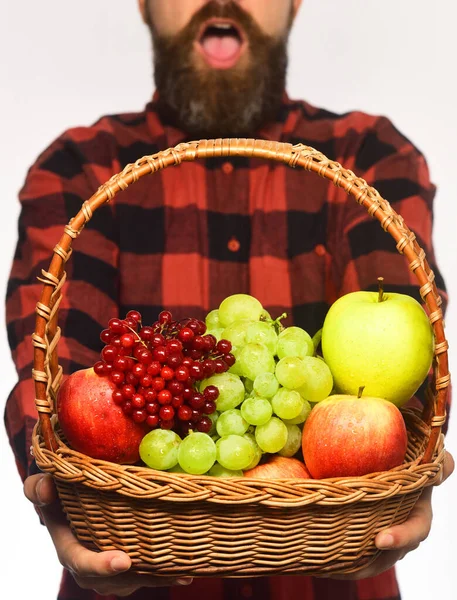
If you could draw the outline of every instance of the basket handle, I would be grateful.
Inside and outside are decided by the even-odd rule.
[[[294,146],[284,143],[250,139],[217,139],[184,143],[150,156],[143,157],[133,164],[127,165],[121,173],[115,175],[92,196],[65,228],[64,233],[55,248],[49,271],[42,271],[43,292],[37,306],[36,329],[33,335],[34,353],[33,377],[35,381],[36,403],[46,447],[54,452],[58,447],[54,434],[50,417],[54,412],[54,402],[62,374],[61,368],[58,364],[57,345],[60,335],[57,319],[58,308],[61,300],[61,289],[65,281],[65,263],[70,257],[72,240],[77,238],[95,210],[142,177],[170,166],[178,165],[184,161],[216,157],[242,156],[268,159],[314,172],[343,189],[368,211],[395,240],[398,252],[405,255],[420,284],[420,293],[429,310],[429,318],[435,334],[435,348],[433,390],[429,389],[423,418],[431,428],[427,447],[422,458],[422,463],[430,462],[446,418],[445,409],[450,378],[448,363],[448,344],[445,337],[441,300],[434,281],[434,275],[426,259],[424,250],[418,245],[415,235],[408,229],[402,218],[379,193],[351,171],[343,168],[339,163],[330,160],[313,148],[299,144]]]

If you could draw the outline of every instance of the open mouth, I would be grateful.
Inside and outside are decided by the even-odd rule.
[[[226,69],[233,67],[238,61],[246,46],[246,39],[240,27],[234,22],[230,20],[214,18],[204,23],[201,30],[196,43],[198,51],[202,54],[207,63],[213,68]]]

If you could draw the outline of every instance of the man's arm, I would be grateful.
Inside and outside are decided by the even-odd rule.
[[[24,186],[20,193],[21,211],[19,221],[19,235],[7,289],[6,314],[9,342],[18,374],[18,382],[8,398],[5,413],[5,423],[21,477],[25,478],[34,467],[30,455],[31,435],[37,415],[34,403],[35,393],[31,375],[33,356],[31,337],[35,327],[35,306],[41,295],[42,285],[37,279],[49,266],[53,249],[61,237],[64,227],[97,188],[99,184],[91,173],[78,144],[67,135],[59,139],[46,150],[29,172]],[[118,250],[114,233],[114,219],[111,207],[105,206],[97,212],[82,234],[82,239],[75,240],[73,253],[67,265],[68,281],[64,286],[59,318],[62,335],[58,348],[59,360],[65,375],[95,363],[100,348],[99,333],[109,317],[117,315],[117,272]]]

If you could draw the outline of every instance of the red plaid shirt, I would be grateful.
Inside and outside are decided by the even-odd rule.
[[[417,283],[404,257],[397,253],[393,239],[353,199],[327,181],[307,172],[267,161],[238,157],[187,163],[144,178],[117,196],[115,200],[97,211],[74,246],[60,313],[61,339],[58,353],[65,373],[94,364],[102,345],[98,336],[110,318],[136,307],[143,313],[145,322],[152,322],[165,306],[178,318],[192,315],[200,318],[230,294],[244,292],[256,296],[273,315],[288,312],[287,324],[301,325],[312,335],[321,327],[328,307],[339,295],[361,289],[376,289],[378,276],[384,276],[386,290],[408,293],[420,300]],[[93,126],[70,129],[42,154],[29,172],[20,196],[22,206],[18,242],[7,293],[7,316],[9,340],[19,379],[6,404],[6,426],[22,478],[34,470],[29,453],[31,432],[36,419],[31,371],[35,305],[42,291],[37,276],[48,267],[52,251],[68,221],[99,186],[129,163],[186,140],[181,132],[159,120],[153,101],[140,113],[104,117]],[[362,176],[380,192],[405,219],[425,249],[444,297],[444,283],[436,267],[432,244],[432,206],[434,191],[423,156],[387,119],[356,112],[339,115],[285,98],[277,119],[257,135],[262,138],[310,145]],[[235,600],[242,597],[257,600],[386,600],[400,597],[393,569],[377,577],[356,582],[294,577],[263,578],[248,580],[200,580],[185,588],[140,590],[133,598]],[[95,592],[80,590],[69,574],[64,573],[59,599],[97,599]]]

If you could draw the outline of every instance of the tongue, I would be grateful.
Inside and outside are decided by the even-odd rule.
[[[205,37],[202,43],[203,50],[209,57],[220,60],[227,60],[234,57],[240,49],[240,41],[234,36],[225,36],[221,37],[209,35]]]

